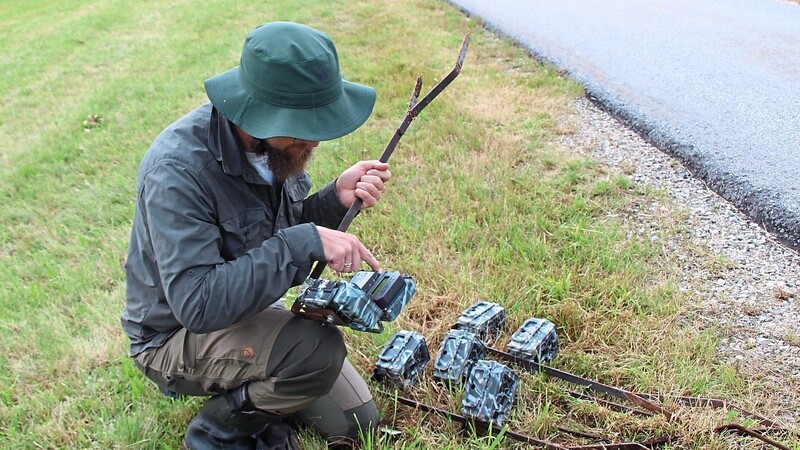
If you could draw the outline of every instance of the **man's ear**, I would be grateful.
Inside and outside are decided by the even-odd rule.
[[[247,149],[252,149],[258,144],[257,139],[250,135],[240,127],[235,124],[231,123],[232,128],[238,139],[240,144]]]

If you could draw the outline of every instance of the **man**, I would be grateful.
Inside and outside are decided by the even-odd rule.
[[[324,261],[339,273],[359,270],[363,262],[379,271],[378,261],[355,236],[334,230],[357,197],[369,208],[378,201],[391,174],[386,163],[362,160],[308,198],[310,181],[303,168],[320,141],[334,139],[354,131],[366,121],[375,103],[374,89],[341,79],[335,46],[325,34],[298,24],[279,22],[260,25],[245,40],[239,66],[205,81],[209,102],[172,124],[157,137],[140,164],[137,202],[126,269],[127,301],[121,324],[131,340],[131,353],[140,369],[163,389],[184,395],[212,395],[188,427],[182,446],[191,449],[297,448],[297,438],[289,424],[307,424],[332,442],[351,442],[377,425],[378,413],[366,384],[347,360],[341,331],[294,315],[275,303],[292,287],[303,283],[315,261]]]

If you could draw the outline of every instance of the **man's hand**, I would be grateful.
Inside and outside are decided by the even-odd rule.
[[[373,270],[379,271],[380,267],[378,262],[368,249],[354,235],[318,226],[316,227],[322,242],[326,263],[334,270],[340,272],[354,272],[360,270],[362,261],[367,263]]]
[[[374,206],[381,197],[385,189],[385,183],[391,178],[391,174],[388,163],[382,163],[376,160],[362,161],[357,163],[342,173],[335,183],[335,189],[339,199],[344,207],[349,208],[354,202],[356,198],[360,198],[363,203],[363,208],[368,208]]]

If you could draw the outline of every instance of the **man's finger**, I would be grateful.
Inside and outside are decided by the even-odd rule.
[[[366,247],[361,243],[359,248],[361,259],[365,262],[375,271],[380,271],[380,266],[378,261]]]
[[[358,164],[362,166],[366,171],[371,169],[375,169],[383,171],[387,170],[389,167],[388,163],[381,162],[378,160],[366,160],[364,161],[360,161]]]
[[[349,256],[344,248],[340,248],[338,251],[332,252],[335,256],[333,256],[328,260],[328,264],[336,271],[343,272],[349,259]]]
[[[365,176],[374,176],[380,178],[383,182],[388,181],[391,177],[392,176],[390,171],[388,170],[383,170],[371,169],[366,172]]]
[[[381,191],[385,190],[385,184],[383,179],[375,175],[363,175],[359,181],[359,183],[365,183],[373,185]]]
[[[377,204],[378,200],[372,193],[363,189],[356,189],[353,194],[358,198],[362,200],[362,208],[366,209],[373,207]]]
[[[357,247],[354,247],[350,255],[351,260],[351,265],[349,268],[348,272],[355,272],[359,270],[361,266],[361,256],[359,251]]]
[[[366,191],[377,199],[381,199],[380,198],[383,192],[383,188],[382,190],[381,187],[371,183],[363,182],[358,182],[356,188]]]

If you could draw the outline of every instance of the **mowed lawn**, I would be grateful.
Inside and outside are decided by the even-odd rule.
[[[462,74],[412,125],[391,160],[394,178],[380,205],[360,215],[350,229],[372,249],[385,268],[414,275],[419,290],[411,305],[383,335],[348,332],[349,356],[366,377],[381,347],[398,328],[422,332],[434,354],[443,336],[464,308],[481,298],[505,305],[510,327],[495,345],[503,348],[513,330],[529,317],[546,317],[558,326],[561,350],[553,366],[634,391],[725,398],[761,412],[772,412],[768,388],[720,362],[715,352],[721,330],[695,330],[686,316],[685,300],[658,245],[631,235],[620,218],[655,194],[639,191],[626,177],[607,173],[592,161],[571,155],[554,143],[559,135],[571,131],[561,120],[570,110],[570,100],[583,94],[580,86],[530,59],[524,51],[488,33],[446,2],[429,0],[381,1],[234,2],[29,0],[0,2],[0,405],[0,449],[104,448],[174,449],[203,399],[168,399],[132,366],[118,320],[125,301],[124,264],[134,206],[137,165],[152,139],[169,123],[206,101],[202,80],[236,65],[245,35],[258,23],[276,20],[298,21],[327,32],[337,45],[345,77],[378,88],[378,100],[371,120],[351,136],[321,144],[309,169],[318,187],[360,159],[377,158],[402,117],[416,76],[424,76],[424,92],[452,68],[464,33],[471,32],[472,42]],[[557,424],[628,441],[680,434],[683,448],[731,448],[736,439],[707,432],[714,426],[740,419],[733,411],[682,410],[676,422],[619,412],[569,396],[571,386],[540,375],[522,375],[522,381],[509,426],[517,431],[564,443],[591,443],[558,431]],[[504,448],[516,445],[511,441],[458,433],[459,425],[403,408],[372,383],[387,426],[403,432],[391,441],[381,436],[370,439],[365,448]],[[429,371],[410,396],[458,412],[461,392],[446,390],[432,383]],[[308,448],[323,448],[320,439],[307,433],[303,438]]]

